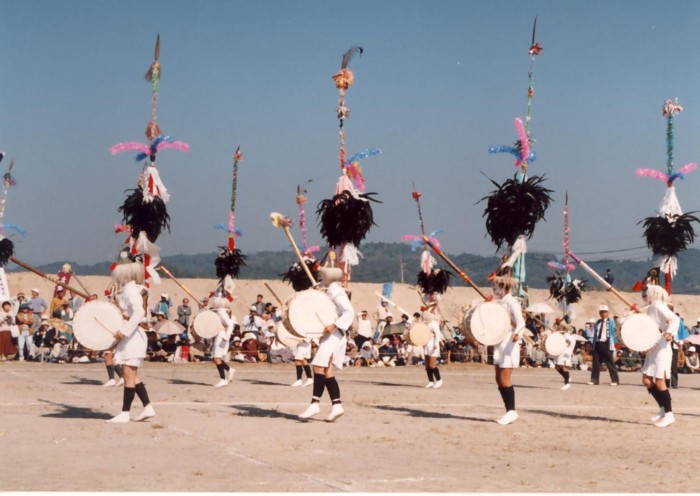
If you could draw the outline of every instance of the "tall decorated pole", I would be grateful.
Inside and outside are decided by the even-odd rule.
[[[16,183],[11,173],[14,165],[14,160],[11,160],[7,172],[3,176],[2,196],[0,199],[0,267],[4,267],[14,255],[14,245],[11,239],[3,235],[3,223],[8,194],[10,187],[15,186]],[[0,153],[0,162],[4,157],[4,153]]]
[[[160,248],[154,244],[164,229],[169,229],[169,217],[166,206],[170,196],[155,166],[157,154],[163,149],[175,149],[181,151],[189,151],[189,145],[166,135],[162,135],[157,121],[159,88],[160,84],[161,68],[159,60],[160,52],[160,38],[158,34],[155,46],[154,58],[144,78],[151,84],[151,115],[145,131],[149,143],[129,142],[120,143],[109,149],[112,155],[127,151],[136,151],[136,162],[145,162],[142,171],[138,178],[137,187],[131,191],[118,211],[122,213],[124,227],[117,225],[117,232],[128,232],[125,242],[128,249],[122,251],[123,258],[138,258],[143,261],[146,283],[151,282],[157,284],[161,281],[156,269],[160,259]]]
[[[694,241],[695,233],[692,222],[699,222],[698,218],[691,213],[683,214],[675,192],[674,182],[679,179],[684,179],[686,175],[698,166],[694,163],[688,163],[676,172],[674,168],[673,158],[674,146],[674,117],[684,110],[675,99],[668,99],[662,107],[662,115],[667,121],[666,131],[667,153],[666,173],[651,169],[640,168],[635,171],[636,175],[643,177],[649,177],[665,182],[667,187],[659,209],[658,216],[646,218],[642,221],[646,243],[655,255],[660,257],[659,262],[660,271],[664,274],[664,282],[666,291],[671,294],[671,282],[677,272],[677,254],[685,250]]]
[[[241,268],[246,265],[245,261],[246,257],[236,246],[234,236],[238,233],[235,228],[235,216],[236,196],[238,176],[238,165],[243,157],[239,146],[234,154],[231,194],[227,229],[228,233],[227,244],[219,247],[219,253],[215,261],[216,273],[219,280],[219,290],[220,296],[225,297],[232,301],[235,287],[234,279],[237,278]]]
[[[339,160],[341,175],[336,185],[335,195],[330,199],[323,200],[318,204],[317,211],[321,234],[331,248],[330,258],[332,264],[334,251],[338,249],[338,265],[343,271],[343,284],[346,289],[351,278],[351,267],[359,264],[359,245],[374,224],[373,214],[370,201],[377,201],[371,197],[377,193],[364,193],[364,183],[358,165],[346,157],[344,121],[349,117],[349,111],[345,104],[345,93],[354,82],[354,76],[348,65],[354,55],[363,53],[362,47],[357,46],[351,48],[343,55],[340,70],[332,77],[339,92],[339,99],[336,114],[339,120],[339,137],[340,143]]]
[[[528,75],[527,108],[525,122],[519,118],[515,118],[515,127],[518,138],[513,146],[493,146],[488,149],[489,153],[508,153],[515,156],[515,165],[518,169],[514,177],[500,184],[492,180],[497,189],[481,200],[488,200],[485,212],[487,232],[498,249],[508,246],[508,251],[499,270],[511,272],[516,279],[518,296],[526,298],[525,286],[526,272],[525,268],[526,240],[533,235],[536,222],[544,218],[544,214],[551,201],[550,190],[543,187],[544,176],[527,177],[528,165],[534,161],[536,157],[531,145],[534,141],[531,136],[530,128],[532,119],[532,101],[534,97],[534,65],[536,58],[542,51],[542,46],[536,39],[536,17],[533,26],[531,43],[528,52],[530,60]]]

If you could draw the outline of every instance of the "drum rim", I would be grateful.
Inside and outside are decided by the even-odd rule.
[[[222,322],[216,311],[209,309],[201,311],[193,318],[192,325],[196,334],[200,337],[204,339],[211,339],[215,337],[224,327]],[[205,336],[200,333],[197,329],[196,324],[201,315],[208,319],[212,319],[207,315],[213,315],[220,326],[217,332],[210,336]],[[205,322],[200,319],[200,323]]]
[[[81,310],[88,308],[96,307],[98,305],[101,307],[110,309],[109,312],[113,309],[115,313],[114,316],[118,315],[121,322],[124,322],[122,311],[118,306],[111,302],[94,300],[86,302],[77,309],[74,315],[72,326],[73,334],[78,343],[85,348],[92,351],[103,351],[111,348],[117,343],[116,339],[112,338],[111,342],[107,347],[100,346],[96,348],[90,347],[83,343],[79,337],[83,332],[80,328],[82,327],[81,320],[78,316]],[[78,317],[78,326],[75,325],[76,321],[76,317]],[[88,334],[81,337],[85,338]],[[83,313],[80,315],[84,315],[84,311]]]

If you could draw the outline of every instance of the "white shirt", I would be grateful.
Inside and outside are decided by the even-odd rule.
[[[358,335],[369,338],[372,336],[372,332],[371,321],[368,319],[364,319],[360,318],[358,321]]]

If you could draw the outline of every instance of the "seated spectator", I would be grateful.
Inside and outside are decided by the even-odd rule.
[[[687,351],[686,358],[685,366],[682,372],[685,373],[700,373],[700,360],[694,346],[690,346]]]
[[[529,363],[532,367],[536,367],[536,368],[545,366],[547,360],[546,353],[542,350],[541,340],[535,346],[531,353]]]
[[[65,364],[67,360],[68,356],[68,342],[66,336],[60,336],[55,344],[54,344],[50,353],[50,359],[51,363],[58,363]]]
[[[358,353],[357,346],[354,340],[348,338],[344,360],[344,366],[354,366],[356,359]]]
[[[355,366],[363,366],[376,367],[376,360],[378,357],[378,351],[374,346],[373,339],[369,339],[363,343],[359,353],[359,360],[355,361]]]
[[[378,349],[378,355],[377,366],[388,366],[393,367],[396,365],[396,361],[398,353],[395,347],[392,343],[390,339],[385,337],[382,341],[381,345]]]
[[[623,346],[623,349],[618,352],[619,356],[619,360],[616,361],[617,367],[619,371],[635,372],[641,370],[642,364],[642,360],[641,356],[639,352],[633,351]]]
[[[260,343],[257,338],[255,334],[251,332],[246,332],[243,337],[241,341],[241,351],[245,361],[255,363],[258,361],[258,355],[260,347]]]
[[[467,360],[467,358],[464,345],[460,341],[456,341],[453,346],[451,354],[451,361],[461,363],[465,363]]]

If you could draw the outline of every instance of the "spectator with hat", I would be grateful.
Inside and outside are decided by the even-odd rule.
[[[13,355],[16,353],[16,349],[13,343],[12,338],[11,326],[14,324],[14,317],[12,313],[12,306],[10,301],[4,301],[2,304],[2,308],[0,311],[0,361],[6,361],[9,355]]]
[[[358,349],[362,348],[363,344],[372,337],[372,328],[370,319],[368,318],[368,314],[367,310],[362,310],[360,316],[358,320],[358,327],[357,334],[354,339]]]
[[[166,321],[170,319],[170,307],[173,305],[167,293],[162,293],[159,301],[154,309],[154,313],[159,314],[157,313],[162,313]]]
[[[251,333],[256,339],[260,339],[261,335],[261,330],[264,325],[262,318],[258,315],[257,310],[257,306],[254,304],[249,307],[249,315],[244,318],[242,323],[244,331],[244,339],[246,333]]]
[[[48,310],[48,306],[45,300],[40,296],[39,289],[35,287],[31,291],[31,298],[29,301],[29,306],[37,322],[41,322],[42,314]]]
[[[693,326],[691,330],[691,334],[696,335],[700,334],[700,318],[698,318],[696,322],[695,326]]]
[[[601,367],[601,363],[605,363],[610,375],[611,382],[610,386],[617,386],[619,382],[618,373],[613,358],[612,353],[615,348],[615,325],[614,320],[609,318],[609,309],[607,305],[599,305],[599,312],[600,318],[594,323],[594,333],[592,341],[592,353],[593,357],[591,375],[589,385],[598,385]]]
[[[19,311],[16,317],[16,323],[19,329],[18,344],[18,350],[19,360],[27,359],[27,361],[31,360],[33,356],[32,341],[31,334],[32,336],[35,325],[35,320],[34,315],[30,310],[29,304],[21,304],[19,307]],[[25,357],[25,345],[27,349],[27,353]]]
[[[687,351],[685,365],[684,369],[684,373],[700,373],[700,361],[697,354],[695,346],[690,346]]]

